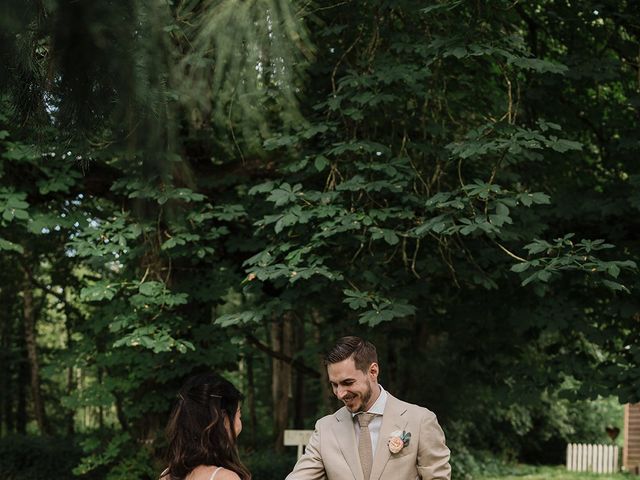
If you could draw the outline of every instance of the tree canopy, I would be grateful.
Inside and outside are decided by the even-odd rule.
[[[461,473],[477,449],[517,456],[538,455],[549,442],[596,435],[597,411],[586,421],[575,412],[593,399],[615,395],[622,402],[639,401],[638,261],[640,57],[638,53],[640,5],[632,1],[502,0],[483,2],[405,0],[314,3],[270,0],[154,2],[147,0],[88,2],[57,1],[8,3],[4,6],[0,124],[0,277],[2,362],[0,431],[82,435],[85,454],[75,473],[109,472],[109,478],[157,478],[163,426],[177,388],[188,373],[205,367],[225,372],[247,392],[247,446],[257,450],[263,438],[280,447],[284,427],[306,427],[334,406],[326,389],[321,354],[339,336],[359,333],[378,345],[384,388],[437,411]]]

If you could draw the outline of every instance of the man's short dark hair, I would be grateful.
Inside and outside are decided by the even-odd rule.
[[[371,343],[361,338],[354,336],[345,336],[338,340],[334,347],[328,351],[325,357],[325,365],[338,363],[347,359],[353,357],[356,369],[366,372],[371,364],[378,363],[376,347]]]

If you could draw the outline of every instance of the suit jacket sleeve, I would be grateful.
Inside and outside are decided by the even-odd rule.
[[[420,434],[417,457],[417,468],[419,475],[422,480],[450,480],[451,474],[451,468],[449,464],[450,451],[445,442],[445,436],[434,414],[430,412],[424,416],[421,423]]]
[[[286,480],[324,480],[327,478],[320,450],[320,430],[317,422],[315,428],[304,453],[300,458],[295,465],[293,470],[286,478]]]

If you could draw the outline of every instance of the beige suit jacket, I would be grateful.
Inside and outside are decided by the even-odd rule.
[[[450,480],[449,450],[445,443],[444,435],[434,413],[425,408],[398,400],[389,394],[385,408],[377,447],[374,456],[370,480]],[[364,480],[358,453],[354,426],[351,413],[344,407],[332,414],[317,421],[314,432],[305,451],[286,480]],[[412,434],[409,445],[396,454],[391,454],[387,444],[390,434],[397,430],[404,430]]]

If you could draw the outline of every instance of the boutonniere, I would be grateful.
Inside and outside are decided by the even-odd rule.
[[[397,431],[392,432],[388,441],[388,446],[389,450],[392,454],[396,454],[400,452],[403,448],[409,445],[411,437],[411,433],[404,431],[397,430]]]

